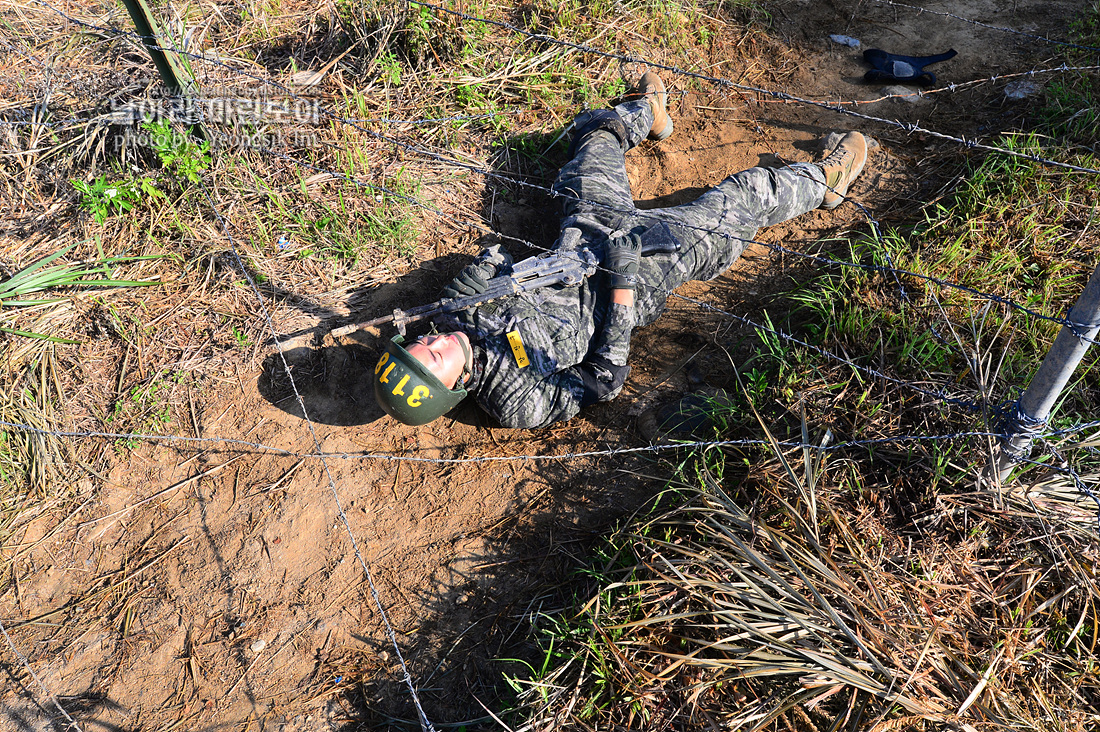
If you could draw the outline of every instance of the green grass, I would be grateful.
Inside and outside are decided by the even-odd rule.
[[[380,257],[406,257],[411,255],[421,234],[415,203],[419,186],[408,181],[402,171],[392,178],[380,181],[377,188],[357,186],[351,183],[334,184],[337,189],[335,197],[318,198],[310,195],[301,178],[296,188],[274,189],[257,180],[267,191],[267,208],[256,220],[260,240],[274,242],[279,249],[303,259],[314,257],[344,261],[352,266],[366,253],[376,262]]]
[[[191,132],[186,133],[176,130],[168,120],[148,121],[142,124],[143,130],[147,132],[150,146],[156,154],[164,169],[172,173],[178,181],[184,184],[197,184],[201,182],[201,174],[211,167],[210,141],[197,141]]]
[[[974,513],[968,540],[952,542],[954,555],[948,564],[941,553],[948,534],[926,527],[924,538],[899,536],[848,507],[853,495],[840,491],[829,458],[810,449],[805,457],[777,451],[754,467],[755,480],[742,482],[715,450],[698,457],[695,476],[679,485],[680,506],[635,521],[611,539],[616,565],[598,564],[599,587],[569,614],[539,620],[542,660],[512,682],[519,694],[514,722],[570,728],[693,728],[704,725],[753,730],[784,724],[828,730],[849,721],[857,730],[874,720],[906,724],[940,723],[965,706],[969,719],[999,729],[1068,730],[1086,722],[1090,710],[1073,701],[1100,693],[1100,677],[1092,657],[1095,628],[1091,620],[1080,627],[1068,621],[1085,613],[1098,588],[1055,579],[1034,596],[1012,591],[1013,579],[1058,563],[1086,568],[1091,524],[1086,511],[1058,549],[1032,534],[1044,521],[1032,511],[993,511],[994,494],[972,494],[961,503]],[[965,703],[986,669],[997,666],[996,702]],[[1008,650],[1005,643],[1045,637],[1059,641]],[[1051,705],[1067,710],[1061,718],[1046,714]]]
[[[78,245],[73,244],[26,266],[0,282],[0,308],[18,312],[22,309],[39,310],[61,302],[61,293],[102,288],[135,287],[151,286],[159,283],[147,281],[134,281],[115,278],[112,274],[120,265],[152,258],[123,256],[106,258],[93,262],[56,263]],[[72,344],[77,342],[14,327],[16,321],[9,316],[0,320],[0,331],[16,336]]]
[[[116,180],[109,181],[106,175],[101,175],[89,183],[74,179],[70,181],[74,189],[82,195],[81,206],[90,213],[97,223],[102,224],[112,215],[121,215],[131,211],[148,197],[164,196],[156,187],[152,179],[146,177],[136,178],[132,176]]]
[[[1056,729],[1039,705],[1074,711],[1074,694],[1096,699],[1095,588],[1072,487],[1034,468],[1025,478],[1043,486],[1021,495],[963,497],[986,454],[969,440],[891,444],[830,452],[812,446],[849,440],[985,429],[988,415],[938,404],[762,330],[714,337],[731,355],[727,401],[714,400],[713,436],[768,440],[774,447],[680,455],[659,469],[672,477],[657,510],[617,533],[591,561],[568,610],[538,616],[540,655],[519,660],[513,725],[706,729],[771,721],[776,729],[871,725],[942,725],[992,667],[996,699],[978,698],[979,724]],[[476,204],[492,187],[342,122],[280,127],[262,120],[221,134],[305,131],[318,136],[316,146],[271,145],[278,152],[379,188],[355,185],[257,150],[219,148],[194,139],[177,123],[145,122],[150,147],[121,149],[85,144],[101,136],[53,132],[43,156],[8,175],[29,200],[88,243],[0,283],[6,363],[16,363],[0,390],[4,420],[55,429],[80,419],[115,432],[177,433],[200,428],[194,404],[182,409],[184,387],[201,408],[200,375],[180,376],[185,352],[198,372],[215,353],[242,365],[266,347],[255,329],[255,302],[228,252],[231,236],[264,292],[334,299],[438,254],[466,253],[468,235],[415,204],[419,200],[479,223]],[[186,15],[197,42],[283,84],[300,72],[326,72],[316,88],[297,90],[328,102],[337,114],[364,119],[491,115],[430,126],[365,123],[368,129],[412,146],[548,184],[569,140],[557,136],[579,106],[599,107],[622,95],[638,68],[412,5],[368,1],[299,7],[273,0],[207,17],[196,5]],[[1006,296],[1054,316],[1066,312],[1095,261],[1096,185],[1089,177],[1052,172],[1018,159],[993,155],[950,164],[963,182],[950,195],[886,229],[880,241],[858,231],[819,244],[822,255],[901,267]],[[751,314],[756,320],[891,376],[994,405],[1025,385],[1058,328],[948,288],[905,278],[906,301],[891,275],[815,265]],[[767,39],[768,9],[750,0],[501,3],[476,0],[448,6],[565,39],[742,81],[741,48]],[[0,432],[0,542],[20,515],[65,485],[67,461],[108,468],[138,444],[126,439],[101,453],[81,442],[75,456],[57,440],[12,430]],[[1001,141],[1014,149],[1093,166],[1096,88],[1091,78],[1068,76],[1048,86],[1032,126]],[[129,47],[93,43],[65,28],[56,58],[78,69],[135,72]],[[170,313],[101,286],[146,280],[123,272],[160,253]],[[1063,426],[1093,417],[1097,375],[1083,369],[1055,419]],[[111,366],[69,404],[79,359]],[[192,62],[214,84],[250,84],[224,68]],[[64,112],[90,119],[92,107],[119,89],[98,87],[93,101]],[[367,686],[372,662],[338,672]],[[1066,449],[1061,454],[1088,475],[1090,457]],[[778,440],[803,440],[811,446],[785,452]],[[27,136],[13,161],[43,142]],[[676,90],[704,87],[683,77]],[[39,38],[14,25],[12,37]]]

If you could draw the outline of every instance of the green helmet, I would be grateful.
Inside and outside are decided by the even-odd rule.
[[[374,370],[374,394],[377,402],[387,414],[403,423],[414,426],[423,425],[447,413],[467,396],[467,391],[461,385],[461,379],[454,389],[449,389],[419,361],[407,352],[403,346],[404,338],[397,334],[388,343]]]

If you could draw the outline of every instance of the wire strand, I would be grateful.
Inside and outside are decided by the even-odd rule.
[[[409,691],[424,732],[436,732],[423,709],[418,693],[397,640],[396,634],[384,607],[372,574],[363,556],[339,497],[337,486],[325,456],[319,455],[329,488],[342,523],[351,543],[354,554],[362,569],[367,580],[370,593],[403,673],[403,680]],[[203,192],[224,233],[228,237],[238,268],[248,282],[257,299],[261,313],[275,341],[277,353],[289,378],[289,382],[300,407],[316,451],[321,453],[321,441],[311,420],[304,400],[296,385],[272,319],[254,278],[244,264],[226,221],[218,209],[207,187],[203,183]]]
[[[2,621],[0,621],[0,629],[10,648],[44,695],[51,700],[56,709],[68,722],[67,729],[75,730],[75,732],[82,732],[81,727],[63,707],[57,698],[46,686],[34,670],[26,656],[20,652],[8,632]]]

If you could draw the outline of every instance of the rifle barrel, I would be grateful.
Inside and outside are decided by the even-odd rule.
[[[511,274],[499,275],[490,279],[486,291],[479,294],[443,300],[405,310],[395,309],[389,314],[366,321],[362,321],[333,329],[330,333],[338,337],[347,335],[360,329],[392,322],[396,324],[400,332],[404,335],[404,325],[442,313],[457,312],[507,296],[558,283],[576,284],[595,270],[594,256],[588,254],[586,259],[570,259],[565,261],[546,255],[523,260],[514,267]]]

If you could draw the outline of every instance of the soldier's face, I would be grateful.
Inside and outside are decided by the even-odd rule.
[[[418,338],[416,342],[406,348],[407,352],[420,362],[448,388],[453,388],[462,374],[465,364],[465,355],[459,339],[463,340],[469,348],[469,342],[464,332],[428,335]]]

